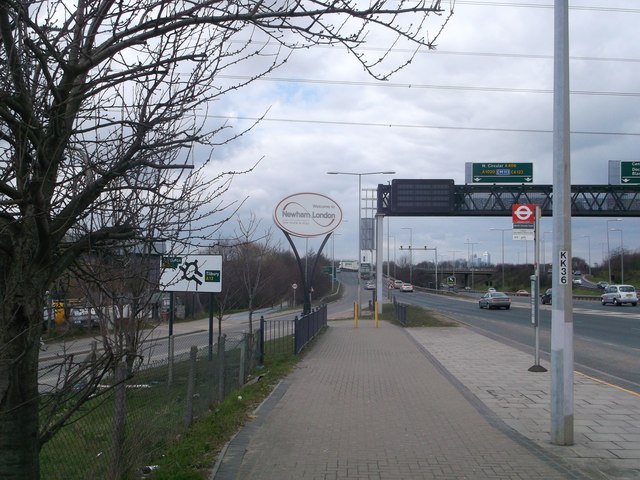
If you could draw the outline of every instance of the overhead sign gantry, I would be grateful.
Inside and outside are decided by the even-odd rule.
[[[480,185],[456,185],[452,179],[395,179],[389,184],[378,184],[377,214],[387,216],[510,216],[512,204],[535,204],[540,206],[543,216],[552,216],[552,185],[533,185],[529,184],[509,185],[484,184]],[[623,185],[571,185],[571,217],[640,217],[640,184],[625,184]]]

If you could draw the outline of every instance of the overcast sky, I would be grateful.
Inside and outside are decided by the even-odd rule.
[[[224,171],[244,168],[263,158],[253,173],[237,177],[227,195],[228,199],[249,197],[239,214],[246,219],[252,213],[261,218],[263,227],[273,226],[273,209],[282,198],[301,191],[325,194],[341,205],[345,221],[336,232],[334,249],[336,259],[357,258],[358,176],[326,175],[327,171],[366,172],[393,170],[395,175],[362,176],[362,189],[372,189],[393,179],[453,179],[457,185],[465,183],[465,162],[533,162],[535,184],[552,184],[553,1],[457,1],[453,18],[440,38],[437,51],[419,53],[412,64],[385,82],[374,81],[344,49],[320,47],[295,53],[286,66],[228,98],[215,110],[238,128],[248,125],[246,119],[266,114],[266,118],[245,137],[218,151],[214,168]],[[571,112],[571,178],[573,184],[607,184],[609,160],[640,161],[640,33],[640,3],[629,0],[570,0]],[[441,261],[467,257],[472,249],[477,256],[489,251],[493,263],[502,261],[502,232],[493,229],[511,229],[510,217],[409,218],[391,217],[387,222],[391,258],[401,259],[400,244],[437,247]],[[573,255],[601,264],[607,249],[607,222],[602,218],[572,220]],[[609,232],[611,251],[620,247],[622,238],[626,251],[640,248],[639,221],[635,218],[608,224],[623,231]],[[504,245],[505,262],[532,262],[532,242],[514,241],[507,230]],[[434,259],[434,251],[414,252],[414,262]],[[385,47],[382,39],[371,37],[367,48]],[[319,249],[322,237],[308,240],[308,248]],[[546,256],[550,255],[552,234],[545,234]],[[551,218],[544,218],[541,230],[552,231]],[[286,245],[285,237],[276,228],[276,237]],[[306,243],[303,239],[296,241],[302,253]],[[331,241],[325,251],[331,257]],[[232,230],[233,222],[220,235]],[[387,253],[387,235],[385,231],[385,257]]]

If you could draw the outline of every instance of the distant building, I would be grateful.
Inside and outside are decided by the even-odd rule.
[[[481,260],[482,265],[487,266],[491,265],[491,254],[487,251],[485,251],[482,255],[482,262]]]

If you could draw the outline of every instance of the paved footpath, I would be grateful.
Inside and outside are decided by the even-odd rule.
[[[404,329],[382,321],[377,329],[371,321],[362,321],[356,330],[349,321],[333,322],[291,374],[283,380],[256,412],[256,418],[245,426],[226,447],[211,476],[211,480],[402,479],[558,479],[608,478],[595,471],[587,472],[574,462],[522,434],[491,410],[479,397],[495,398],[502,382],[513,381],[501,373],[502,361],[511,362],[511,358],[496,357],[496,341],[485,348],[474,348],[481,337],[463,327],[436,329]],[[484,373],[468,387],[454,375],[463,376],[477,368]],[[532,408],[522,420],[525,425],[538,421],[539,409]],[[469,351],[491,356],[482,359],[474,358]],[[526,355],[510,349],[515,356],[526,359]],[[514,376],[521,378],[525,373],[517,369]],[[491,378],[490,369],[497,378]]]
[[[507,425],[550,453],[576,466],[591,479],[640,479],[640,395],[596,380],[578,372],[574,372],[574,444],[570,446],[558,446],[550,443],[550,372],[532,373],[527,370],[534,364],[533,356],[478,334],[467,328],[429,328],[407,329],[407,333],[413,337],[433,362],[442,366],[452,381],[460,385]]]

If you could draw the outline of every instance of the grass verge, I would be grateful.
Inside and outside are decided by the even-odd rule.
[[[265,359],[265,366],[256,372],[255,377],[260,376],[260,380],[252,382],[242,388],[232,392],[206,416],[200,418],[190,427],[189,431],[177,437],[168,447],[157,463],[158,467],[149,478],[160,480],[168,479],[177,480],[199,480],[208,478],[217,456],[224,446],[241,427],[245,423],[251,419],[251,414],[260,403],[268,396],[280,379],[286,376],[300,359],[300,356],[290,355],[272,355]]]
[[[459,326],[459,324],[451,319],[440,313],[429,309],[412,305],[407,305],[407,328],[416,327],[450,327]],[[395,319],[393,304],[384,304],[382,315],[378,318],[385,320],[387,320],[394,324],[401,326]]]

